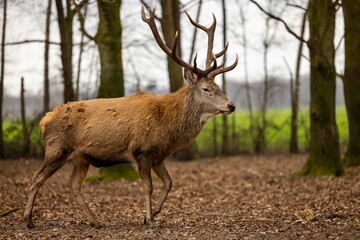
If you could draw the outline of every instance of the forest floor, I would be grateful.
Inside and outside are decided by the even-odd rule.
[[[345,177],[298,177],[294,175],[305,163],[307,156],[272,155],[274,156],[243,156],[183,162],[167,161],[168,168],[173,180],[173,187],[161,213],[156,218],[157,225],[143,225],[144,207],[144,198],[139,181],[129,182],[125,180],[107,183],[84,183],[82,188],[83,196],[90,203],[90,207],[96,214],[103,227],[98,229],[88,225],[79,208],[71,199],[67,185],[68,178],[72,168],[71,163],[67,164],[45,183],[39,192],[35,204],[33,218],[36,228],[28,229],[22,219],[22,214],[33,173],[40,167],[42,161],[32,159],[0,161],[0,214],[10,210],[14,211],[0,218],[0,239],[275,239],[360,239],[360,168],[350,168]],[[154,197],[158,197],[161,186],[160,180],[154,179]],[[88,176],[97,174],[98,169],[91,167]]]

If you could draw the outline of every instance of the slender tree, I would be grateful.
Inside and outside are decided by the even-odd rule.
[[[49,84],[49,50],[50,30],[50,22],[51,12],[52,0],[48,0],[48,4],[46,14],[45,29],[45,41],[44,62],[44,91],[43,108],[43,112],[45,113],[49,111],[50,105]]]
[[[1,63],[0,84],[0,125],[1,123],[0,130],[0,158],[4,158],[4,150],[3,143],[4,145],[3,132],[3,101],[4,81],[5,60],[5,46],[6,32],[7,12],[7,0],[3,0],[3,18],[1,47]]]
[[[64,102],[72,101],[75,100],[73,85],[73,78],[72,73],[73,75],[72,64],[73,40],[72,38],[73,34],[72,30],[73,22],[73,17],[75,13],[74,9],[71,9],[71,4],[70,0],[66,0],[66,16],[64,13],[64,9],[62,0],[56,0],[56,6],[58,17],[58,22],[60,34],[61,42],[61,58],[63,70],[64,86]]]
[[[222,143],[221,154],[224,155],[229,155],[230,151],[229,141],[228,132],[229,132],[228,125],[228,119],[226,115],[222,115]],[[226,33],[227,26],[226,7],[226,0],[222,0],[222,5],[223,25],[223,44],[225,48],[225,46],[227,42],[227,31]],[[224,93],[225,95],[226,93],[226,78],[225,74],[222,74],[222,89]],[[226,57],[224,54],[224,58]]]
[[[193,34],[191,47],[190,52],[189,58],[188,62],[191,62],[194,54],[196,43],[196,38],[198,29],[196,28],[194,28],[194,30]],[[202,6],[203,0],[199,0],[197,12],[195,20],[197,22],[199,22]]]
[[[255,150],[256,153],[264,153],[266,146],[266,134],[268,126],[267,119],[267,111],[268,107],[270,86],[269,85],[269,74],[268,57],[270,48],[274,42],[277,30],[276,26],[272,32],[271,29],[270,23],[273,19],[268,15],[265,20],[265,26],[266,24],[265,31],[263,41],[263,73],[264,71],[263,86],[262,97],[260,103],[259,119],[256,122],[256,127]],[[272,0],[268,1],[268,9],[269,13],[273,12],[275,7],[277,7],[277,2]]]
[[[254,145],[254,120],[252,103],[251,94],[251,90],[249,81],[248,60],[248,55],[247,50],[248,52],[247,30],[247,26],[246,24],[247,20],[245,14],[246,10],[244,9],[244,5],[242,5],[239,0],[238,3],[239,12],[241,20],[242,38],[242,45],[243,53],[244,67],[243,65],[244,70],[244,74],[245,90],[247,102],[247,107],[249,114],[249,130],[251,141]]]
[[[310,93],[311,97],[310,108],[310,130],[311,136],[310,151],[307,162],[300,173],[306,175],[342,175],[344,171],[342,163],[340,159],[339,140],[338,127],[337,129],[335,110],[335,80],[336,76],[334,60],[335,52],[334,46],[335,16],[335,4],[330,0],[309,0],[308,12],[310,31],[310,38],[308,44],[310,52]]]
[[[81,69],[82,57],[84,46],[84,38],[85,36],[83,32],[81,32],[81,38],[79,46],[79,50],[78,65],[77,70],[76,83],[76,87],[75,91],[76,99],[79,100],[80,98],[79,94],[80,88],[80,81]],[[87,5],[85,5],[84,8],[84,19],[86,19],[87,11]]]
[[[22,127],[23,141],[23,151],[22,155],[25,156],[29,154],[30,146],[29,132],[27,127],[25,101],[25,94],[24,83],[24,79],[22,76],[21,80],[20,99],[21,118]]]
[[[342,3],[344,15],[345,29],[345,70],[343,79],[345,102],[347,112],[349,127],[349,141],[347,150],[344,157],[344,164],[347,166],[353,166],[360,165],[360,113],[359,109],[360,103],[360,92],[359,94],[360,86],[360,0],[343,0]]]
[[[300,85],[300,71],[302,56],[304,42],[303,41],[299,41],[299,45],[297,55],[296,63],[295,78],[294,85],[292,89],[291,100],[291,124],[290,147],[290,153],[298,153],[299,149],[298,148],[298,137],[297,133],[298,129],[298,115],[299,107]],[[306,11],[303,15],[301,29],[300,38],[304,38],[305,29],[306,25],[306,20],[307,14]]]

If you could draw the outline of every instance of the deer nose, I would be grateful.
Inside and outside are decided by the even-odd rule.
[[[229,103],[228,106],[228,107],[231,112],[235,112],[234,111],[236,107],[233,103]]]

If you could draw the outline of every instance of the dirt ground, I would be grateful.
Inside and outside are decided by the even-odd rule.
[[[173,187],[161,213],[156,218],[157,225],[142,225],[144,213],[143,195],[140,182],[117,181],[106,184],[98,183],[84,183],[82,191],[91,208],[96,214],[103,227],[98,229],[87,224],[78,206],[72,201],[67,187],[67,183],[72,166],[68,163],[43,185],[37,196],[33,217],[36,228],[28,230],[21,217],[32,175],[40,166],[42,161],[33,159],[0,161],[0,214],[10,210],[18,210],[0,218],[0,239],[342,239],[360,239],[360,168],[349,169],[346,177],[299,178],[293,175],[305,162],[307,156],[274,155],[276,156],[244,156],[184,162],[166,161],[173,180]],[[155,178],[154,200],[158,196],[161,182]],[[90,168],[89,175],[96,174],[97,168]]]

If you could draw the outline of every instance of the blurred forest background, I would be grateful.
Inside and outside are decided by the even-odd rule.
[[[179,56],[190,61],[197,51],[199,56],[198,62],[204,61],[205,55],[204,40],[206,35],[193,28],[185,17],[185,10],[197,21],[207,26],[212,22],[211,12],[217,16],[217,30],[215,49],[221,49],[229,42],[229,63],[237,52],[241,59],[235,71],[215,79],[238,108],[234,115],[216,117],[208,123],[192,145],[174,154],[174,158],[183,160],[240,154],[263,154],[285,152],[295,154],[305,152],[309,154],[308,161],[301,172],[305,175],[343,175],[345,166],[359,165],[360,161],[360,65],[360,0],[257,0],[175,0],[171,1],[163,0],[49,0],[45,1],[1,0],[1,48],[0,119],[2,127],[0,131],[0,158],[42,156],[41,135],[38,123],[43,115],[57,105],[65,102],[102,97],[121,97],[140,91],[162,94],[175,91],[183,84],[182,69],[169,59],[158,49],[147,26],[140,19],[140,7],[157,5],[157,20],[167,44],[172,44],[176,30],[180,32]]]

